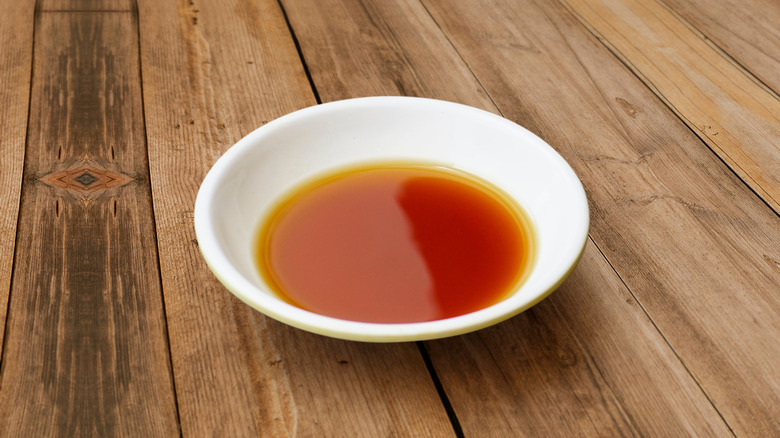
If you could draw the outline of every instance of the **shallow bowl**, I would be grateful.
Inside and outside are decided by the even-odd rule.
[[[195,228],[200,249],[210,269],[229,290],[248,305],[275,319],[307,331],[343,339],[378,342],[410,341],[438,338],[465,333],[495,324],[528,309],[554,291],[572,271],[581,257],[587,238],[589,220],[587,200],[581,182],[563,158],[543,140],[517,124],[491,113],[463,105],[430,99],[402,97],[369,97],[322,104],[288,114],[257,129],[238,142],[217,161],[202,183],[195,205]],[[426,322],[387,324],[348,321],[307,311],[287,303],[275,294],[260,275],[255,258],[255,244],[260,223],[282,195],[304,182],[335,169],[375,162],[419,162],[445,166],[481,177],[501,189],[522,207],[530,219],[535,235],[535,254],[533,267],[523,283],[505,299],[489,307],[456,317]]]

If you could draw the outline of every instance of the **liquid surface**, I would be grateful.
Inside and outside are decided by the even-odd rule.
[[[496,190],[474,177],[440,167],[389,165],[353,169],[317,180],[295,191],[274,210],[260,231],[257,247],[259,271],[276,293],[291,304],[314,312],[347,320],[382,323],[420,322],[454,317],[487,307],[505,298],[528,270],[531,251],[531,234],[528,222],[520,209]]]

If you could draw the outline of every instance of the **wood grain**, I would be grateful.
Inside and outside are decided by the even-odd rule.
[[[676,435],[680,434],[729,435],[728,429],[695,382],[601,254],[590,244],[582,262],[565,286],[536,308],[498,326],[470,335],[425,343],[466,436],[485,434],[487,425],[492,436],[557,436]],[[424,8],[415,2],[346,1],[323,3],[285,0],[284,4],[318,91],[324,101],[370,94],[391,94],[410,90],[431,97],[455,98],[495,112],[492,102],[484,98],[481,86]],[[507,12],[497,4],[462,4],[464,21],[473,18],[475,9],[485,16],[480,34],[501,45],[481,48],[482,57],[507,56],[517,50],[538,51],[519,29],[502,28],[495,36],[484,29],[496,26]],[[524,103],[513,106],[533,112],[522,121],[531,126],[544,126],[543,114],[548,100],[532,93],[536,109]],[[504,77],[505,92],[514,95],[527,91],[514,77]],[[399,72],[381,70],[394,59],[406,59]],[[397,85],[401,78],[414,78],[414,87]],[[578,77],[563,79],[566,86],[577,86]],[[524,67],[513,64],[514,76],[523,75]],[[465,33],[468,27],[464,22],[452,26]],[[582,101],[574,101],[568,111],[583,107]],[[535,78],[550,76],[550,72],[540,72]],[[639,82],[630,82],[632,87],[643,89]],[[501,72],[494,64],[488,69]],[[329,19],[332,10],[338,19]]]
[[[152,183],[174,371],[183,433],[192,436],[390,436],[449,436],[453,431],[415,344],[377,345],[340,341],[302,332],[268,319],[234,298],[210,273],[199,252],[193,227],[192,209],[200,182],[216,159],[239,138],[273,118],[316,102],[277,1],[194,1],[164,2],[145,0],[140,2],[142,63]]]
[[[103,11],[107,12],[111,11],[118,12],[123,12],[132,11],[136,6],[135,0],[37,0],[37,7],[39,11],[56,12],[69,12],[88,11],[92,12]]]
[[[485,0],[478,5],[439,0],[425,0],[428,9],[507,117],[532,128],[562,153],[582,178],[592,206],[591,236],[731,428],[737,435],[768,436],[780,434],[780,345],[773,340],[780,338],[780,219],[744,185],[623,66],[564,9],[543,1],[508,2]],[[678,388],[659,380],[653,382],[672,397]],[[592,319],[593,329],[601,332],[606,316]],[[445,385],[459,381],[457,375],[440,374]],[[474,16],[474,7],[484,12]]]
[[[30,121],[17,248],[0,385],[0,422],[4,436],[171,436],[179,433],[163,314],[149,188],[141,102],[136,18],[131,14],[71,13],[44,13],[36,14],[34,74],[32,81]]]
[[[612,271],[604,269],[604,257],[590,241],[582,260],[572,276],[549,298],[520,316],[498,325],[472,334],[426,343],[454,407],[467,434],[479,435],[484,425],[489,424],[492,436],[731,436],[729,430],[648,318],[641,306]]]
[[[745,68],[771,88],[776,94],[780,92],[780,24],[780,3],[773,0],[721,0],[716,2],[704,0],[663,0],[667,5],[686,20],[696,29],[735,59]]]
[[[331,1],[326,5],[311,1],[294,1],[284,0],[284,4],[296,34],[302,43],[306,62],[322,101],[380,95],[426,96],[487,108],[492,106],[490,99],[435,24],[416,0],[404,0],[393,2],[367,1]]]
[[[11,281],[17,223],[22,181],[32,65],[34,10],[33,3],[13,0],[1,0],[0,7],[4,16],[0,21],[0,39],[5,46],[0,52],[0,170],[0,236],[4,237],[0,242],[0,328],[0,346],[4,345],[3,340],[8,299]]]
[[[597,0],[560,0],[566,7],[618,57],[706,143],[716,153],[780,215],[780,100],[777,94],[762,84],[718,48],[710,44],[700,33],[658,1],[623,0],[612,2]]]

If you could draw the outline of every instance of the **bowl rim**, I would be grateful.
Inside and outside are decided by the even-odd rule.
[[[198,246],[209,268],[220,282],[233,294],[251,307],[272,318],[303,330],[331,337],[354,341],[383,342],[417,341],[447,337],[474,331],[496,324],[520,313],[540,302],[561,285],[576,267],[584,252],[588,237],[589,211],[585,190],[573,169],[555,149],[524,127],[493,113],[459,103],[419,97],[375,96],[334,101],[300,109],[273,120],[251,132],[233,145],[216,161],[203,180],[197,195],[194,210],[194,224]],[[250,150],[276,131],[305,118],[347,108],[383,107],[396,110],[411,105],[451,111],[459,111],[487,119],[492,123],[508,123],[520,131],[533,147],[542,148],[547,156],[552,158],[560,169],[568,175],[567,184],[581,202],[575,207],[583,218],[576,231],[579,250],[566,254],[551,282],[532,295],[520,297],[517,293],[493,305],[467,314],[445,319],[408,323],[376,323],[345,320],[304,310],[275,297],[272,291],[264,292],[250,281],[230,262],[214,232],[213,205],[216,193],[234,165]]]

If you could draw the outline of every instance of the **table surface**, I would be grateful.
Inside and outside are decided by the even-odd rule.
[[[390,436],[780,436],[780,57],[780,3],[774,0],[175,0],[0,0],[0,229],[4,237],[0,243],[0,435],[9,436]],[[559,290],[535,307],[499,325],[463,336],[416,343],[374,344],[336,340],[291,328],[264,316],[237,300],[216,280],[203,261],[193,229],[193,204],[200,183],[213,162],[238,139],[275,117],[322,102],[371,95],[424,96],[463,103],[503,115],[537,133],[565,157],[582,179],[591,208],[591,232],[581,263]]]

